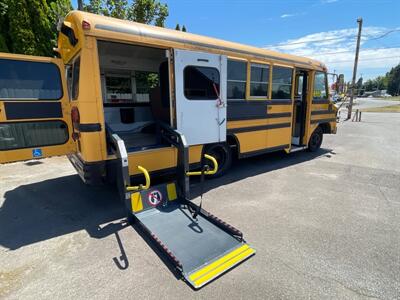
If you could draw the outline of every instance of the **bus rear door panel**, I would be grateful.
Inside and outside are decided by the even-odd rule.
[[[64,66],[61,59],[0,53],[0,163],[2,163],[48,157],[72,153],[76,149],[72,138],[72,126],[69,101],[64,74]]]

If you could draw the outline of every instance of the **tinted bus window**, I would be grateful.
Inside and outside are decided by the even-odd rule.
[[[227,99],[245,99],[246,89],[247,67],[247,63],[242,61],[228,60],[227,69]]]
[[[293,69],[290,68],[274,66],[273,68],[272,81],[272,99],[291,99],[292,81]]]
[[[79,86],[80,68],[80,57],[79,57],[74,61],[73,65],[72,74],[72,80],[71,95],[73,100],[75,100],[78,98],[79,92]]]
[[[216,68],[195,66],[187,66],[184,70],[184,93],[186,98],[192,100],[214,100],[218,98],[217,92],[219,93],[220,76],[219,72]]]
[[[52,63],[36,62],[0,59],[0,100],[10,99],[15,100],[19,99],[30,100],[57,100],[61,98],[63,94],[60,74],[59,69],[56,65]]]
[[[256,64],[252,64],[251,67],[250,89],[250,96],[257,97],[267,98],[268,96],[269,73],[269,65]]]
[[[39,122],[26,122],[0,123],[0,151],[25,148],[38,147],[65,144],[68,140],[68,129],[66,124],[61,121],[43,121]]]
[[[326,82],[327,82],[326,78],[326,74],[321,72],[316,72],[314,80],[314,84],[313,99],[327,99],[327,86]]]

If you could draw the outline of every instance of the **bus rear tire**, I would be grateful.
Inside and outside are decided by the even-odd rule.
[[[232,164],[232,152],[230,147],[226,144],[218,144],[207,147],[204,152],[207,154],[212,156],[217,160],[218,164],[218,169],[216,174],[207,176],[210,178],[215,178],[220,177],[226,174],[226,173],[230,168]],[[208,164],[211,169],[213,165],[212,162],[207,159],[205,160],[207,165]]]
[[[323,131],[321,127],[319,125],[314,131],[311,136],[308,145],[308,149],[310,152],[314,152],[320,149],[323,139]]]

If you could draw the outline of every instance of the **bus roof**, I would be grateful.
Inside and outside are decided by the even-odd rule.
[[[256,59],[271,60],[279,63],[299,66],[314,69],[325,69],[325,65],[319,61],[303,57],[292,55],[255,47],[190,33],[130,21],[107,17],[80,11],[72,11],[67,15],[66,20],[72,21],[77,25],[85,21],[90,24],[90,30],[83,30],[81,26],[75,26],[78,30],[83,31],[85,35],[90,35],[105,39],[121,40],[145,43],[145,44],[171,47],[192,50],[213,52],[235,57],[252,57]]]

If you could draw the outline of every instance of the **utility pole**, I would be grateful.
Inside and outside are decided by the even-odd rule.
[[[78,10],[83,10],[83,0],[79,0],[77,1],[78,3]]]
[[[361,17],[357,19],[358,27],[358,32],[356,49],[354,66],[353,71],[352,83],[350,100],[348,108],[348,113],[347,120],[351,119],[352,110],[354,95],[355,85],[357,70],[359,55],[361,37],[361,33],[362,29],[363,20]]]

